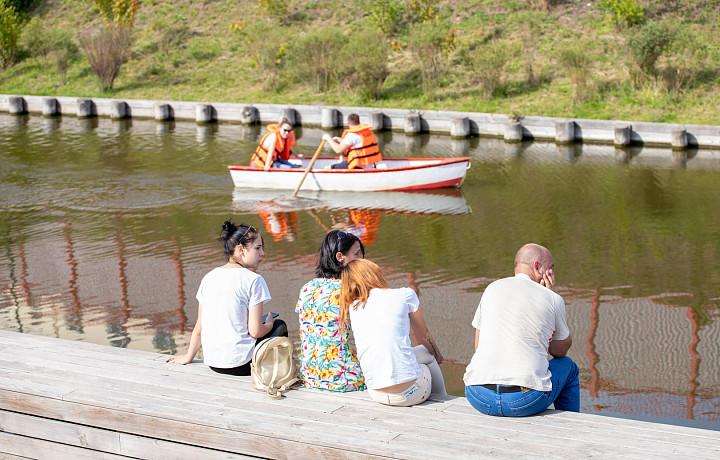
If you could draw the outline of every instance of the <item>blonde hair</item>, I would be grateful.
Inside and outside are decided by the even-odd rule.
[[[347,324],[350,306],[357,301],[354,307],[356,309],[361,306],[364,307],[372,289],[377,288],[390,288],[379,266],[371,261],[364,259],[357,259],[348,263],[343,269],[341,275],[340,310],[340,322],[343,326]]]

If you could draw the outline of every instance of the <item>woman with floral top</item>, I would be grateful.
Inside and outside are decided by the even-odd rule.
[[[365,382],[355,352],[349,346],[349,328],[347,324],[342,324],[339,319],[340,312],[339,297],[341,285],[340,277],[343,267],[353,260],[364,258],[364,248],[360,240],[349,232],[334,230],[327,234],[320,248],[316,271],[316,278],[305,284],[301,290],[296,308],[299,318],[301,345],[301,375],[306,387],[339,392],[365,390]]]

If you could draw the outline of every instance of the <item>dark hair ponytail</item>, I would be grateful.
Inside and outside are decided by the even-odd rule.
[[[339,279],[344,266],[337,260],[335,251],[340,252],[346,256],[355,242],[359,242],[362,253],[364,258],[365,253],[364,246],[358,237],[349,232],[343,232],[344,236],[342,238],[338,238],[340,231],[336,230],[331,230],[325,237],[319,251],[319,255],[315,273],[318,278],[334,278]]]
[[[253,226],[244,224],[235,225],[231,220],[223,222],[221,236],[217,239],[223,242],[225,256],[229,258],[234,252],[238,244],[246,248],[250,243],[256,239],[259,233]]]

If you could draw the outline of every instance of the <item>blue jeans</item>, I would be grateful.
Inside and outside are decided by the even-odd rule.
[[[290,162],[286,160],[284,160],[280,158],[276,158],[274,162],[273,163],[272,167],[277,168],[300,168],[301,166],[302,165],[297,165]]]
[[[555,409],[575,412],[579,412],[580,406],[579,381],[579,370],[576,364],[568,357],[550,359],[549,364],[549,369],[551,373],[552,390],[547,392],[532,390],[526,392],[502,393],[495,390],[491,390],[479,385],[466,386],[465,394],[468,400],[475,409],[487,415],[516,417],[533,415],[542,412],[554,403]]]

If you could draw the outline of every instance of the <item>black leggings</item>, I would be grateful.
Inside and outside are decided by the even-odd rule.
[[[210,369],[218,373],[237,376],[247,376],[251,375],[251,360],[243,365],[231,368],[220,368],[209,366]],[[288,330],[286,324],[283,320],[277,319],[274,322],[273,327],[269,333],[262,337],[257,339],[256,344],[261,342],[261,341],[271,337],[280,337],[278,336],[288,337]]]

